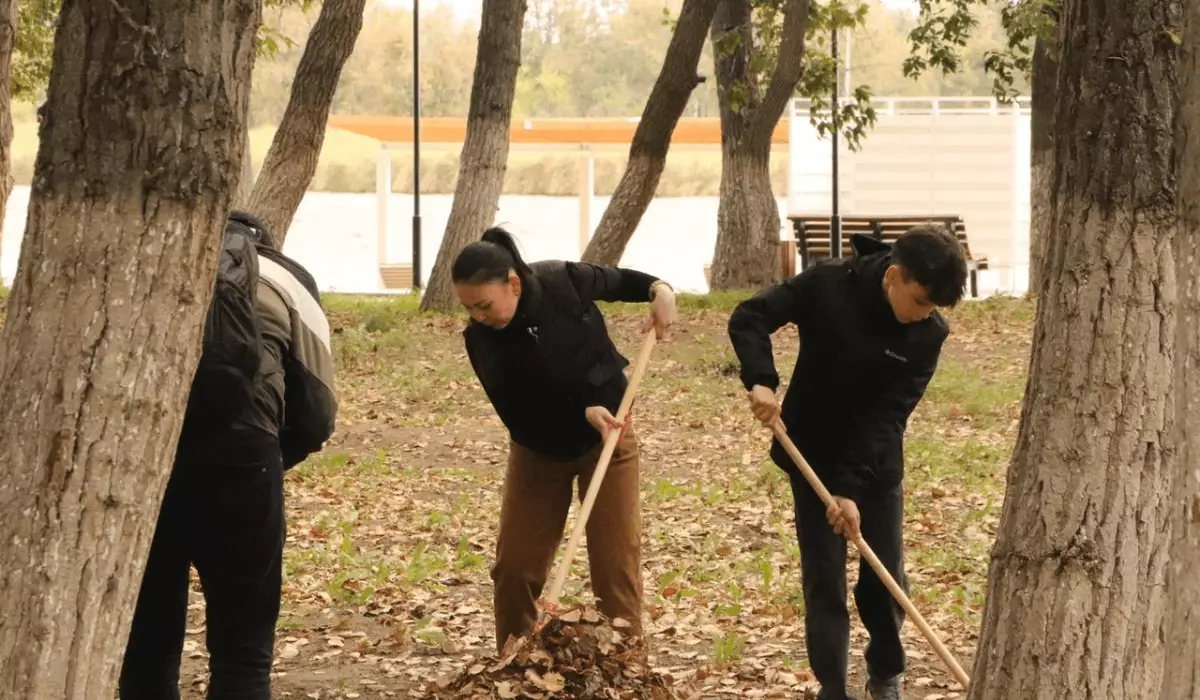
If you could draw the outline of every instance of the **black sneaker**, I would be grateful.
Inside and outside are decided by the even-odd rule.
[[[848,693],[844,694],[839,698],[823,690],[816,695],[817,700],[858,700],[857,696]]]
[[[903,700],[900,677],[897,676],[886,680],[868,679],[866,686],[866,692],[869,700]]]

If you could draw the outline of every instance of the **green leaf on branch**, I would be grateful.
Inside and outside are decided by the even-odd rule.
[[[285,35],[273,26],[265,22],[260,26],[256,40],[257,57],[269,59],[274,58],[284,45],[289,49],[296,47],[297,42]],[[310,11],[315,4],[315,0],[264,0],[264,8],[298,8],[305,12]]]
[[[858,150],[867,132],[876,122],[876,111],[871,104],[872,94],[869,85],[857,86],[851,95],[843,96],[838,109],[830,111],[837,74],[831,53],[825,48],[830,44],[824,39],[835,31],[852,30],[865,25],[869,9],[866,3],[848,3],[841,0],[833,0],[825,5],[811,4],[810,9],[803,74],[795,94],[809,101],[810,122],[823,138],[835,130],[845,137],[851,150]]]
[[[60,0],[22,0],[18,5],[18,31],[14,45],[11,70],[12,98],[17,101],[32,101],[47,88],[52,63],[54,34],[60,7]]]
[[[979,24],[975,14],[986,7],[987,0],[919,0],[919,14],[917,26],[909,33],[911,55],[904,61],[903,70],[906,77],[916,79],[928,70],[939,69],[945,74],[958,72],[962,67],[961,51]],[[1057,25],[1059,0],[994,0],[1002,3],[1001,24],[1007,36],[1007,43],[1002,50],[984,52],[984,70],[993,76],[993,93],[1001,102],[1012,102],[1020,93],[1013,87],[1019,77],[1028,79],[1032,65],[1032,57],[1036,39],[1052,37]]]

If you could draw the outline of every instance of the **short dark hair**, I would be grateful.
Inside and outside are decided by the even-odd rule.
[[[953,307],[963,298],[967,277],[967,267],[963,248],[949,228],[937,222],[930,222],[915,226],[901,235],[892,247],[892,261],[899,266],[907,279],[916,283],[926,290],[932,303],[942,307]]]

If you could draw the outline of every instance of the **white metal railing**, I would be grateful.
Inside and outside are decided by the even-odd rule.
[[[1003,103],[994,97],[961,97],[951,96],[949,97],[876,97],[871,99],[871,104],[879,115],[1004,114],[1028,114],[1030,110],[1030,99],[1026,96],[1019,97],[1012,103]],[[810,111],[811,100],[804,98],[794,98],[791,105],[793,117],[807,117]],[[816,114],[828,114],[829,109],[818,109]],[[849,102],[849,98],[842,98],[841,105]]]

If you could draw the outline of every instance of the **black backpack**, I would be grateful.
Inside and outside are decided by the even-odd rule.
[[[263,348],[260,324],[255,309],[259,271],[256,230],[232,216],[227,223],[216,273],[213,296],[207,312],[203,334],[201,357],[192,384],[187,408],[189,421],[199,424],[227,423],[230,417],[238,415],[252,404],[256,391]]]

